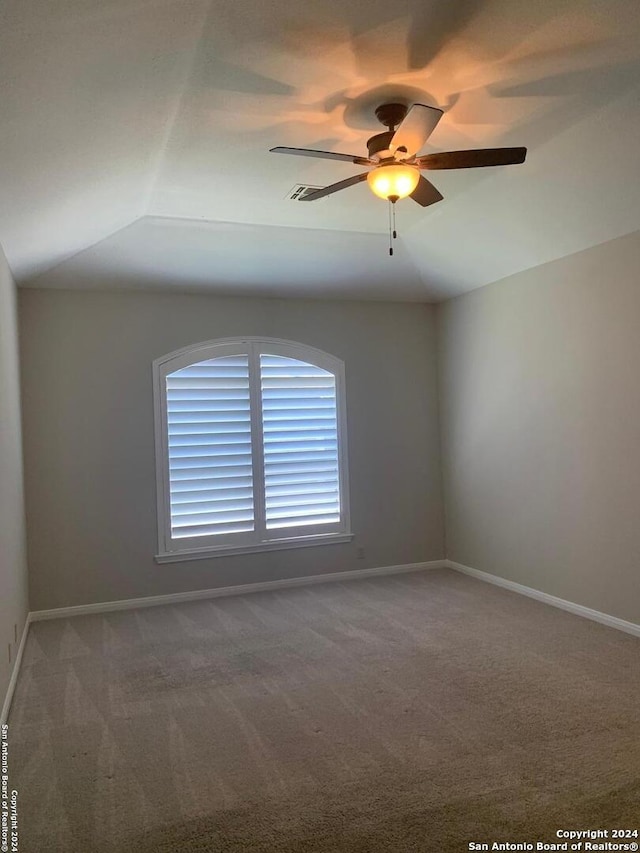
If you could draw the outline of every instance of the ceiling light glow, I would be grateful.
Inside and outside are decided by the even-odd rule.
[[[380,198],[393,201],[407,197],[414,191],[418,183],[420,176],[418,169],[412,166],[401,164],[391,164],[380,166],[372,170],[367,176],[368,183],[372,191]]]

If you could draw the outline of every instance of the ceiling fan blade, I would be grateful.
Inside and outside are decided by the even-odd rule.
[[[298,199],[300,201],[313,201],[324,197],[346,188],[350,187],[367,179],[368,172],[365,172],[317,190],[303,196]]]
[[[439,109],[420,104],[414,104],[409,110],[393,136],[389,145],[390,150],[395,151],[399,149],[405,149],[408,157],[416,154],[426,142],[442,117],[443,111]]]
[[[416,188],[410,196],[415,201],[422,206],[426,207],[443,199],[443,197],[434,185],[422,176],[420,176],[420,179]]]
[[[485,167],[524,163],[526,157],[527,149],[523,147],[485,149],[432,153],[416,159],[416,164],[420,169],[438,170]]]
[[[367,158],[353,155],[309,149],[285,147],[278,147],[271,148],[269,153],[278,153],[334,160],[338,160],[363,165],[368,165],[374,162]]]

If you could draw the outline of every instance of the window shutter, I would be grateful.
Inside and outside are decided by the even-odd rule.
[[[260,359],[260,376],[263,426],[264,471],[266,529],[271,529],[340,522],[340,504],[335,376],[326,370],[300,360],[277,355],[261,354]]]
[[[249,375],[249,363],[246,354],[211,359],[190,365],[167,375],[166,379],[171,531],[172,538],[207,536],[252,531],[254,526]]]

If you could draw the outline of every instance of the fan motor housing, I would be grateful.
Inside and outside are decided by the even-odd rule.
[[[369,154],[369,157],[372,157],[381,151],[385,151],[389,149],[390,142],[394,135],[394,131],[386,131],[372,136],[367,142],[367,146]]]
[[[401,103],[387,103],[379,106],[375,111],[376,116],[380,122],[389,129],[386,131],[372,136],[367,142],[369,157],[373,157],[380,152],[388,152],[390,147],[390,143],[397,127],[405,118],[408,110],[406,105]]]

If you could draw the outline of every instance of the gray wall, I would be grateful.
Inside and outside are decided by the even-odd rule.
[[[427,305],[246,299],[161,293],[30,289],[20,293],[31,606],[34,610],[312,574],[443,558],[443,537],[437,420],[434,309]],[[247,334],[280,337],[316,346],[346,361],[353,543],[160,565],[152,559],[157,548],[151,364],[155,358],[183,346],[218,337]],[[356,559],[357,547],[365,548],[365,560]]]
[[[17,630],[19,643],[27,612],[27,582],[23,488],[22,443],[21,437],[17,326],[15,287],[1,247],[0,248],[0,706],[4,700],[17,649],[14,639]],[[6,647],[11,644],[11,661]]]
[[[450,559],[635,622],[640,620],[640,233],[635,233],[509,278],[446,303],[438,308],[439,353],[447,544]]]

